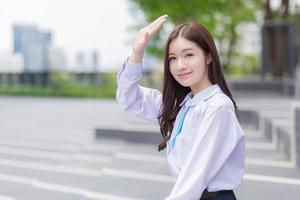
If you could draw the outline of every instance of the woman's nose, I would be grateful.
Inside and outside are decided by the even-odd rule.
[[[183,59],[178,59],[176,65],[176,69],[179,71],[181,71],[186,68],[185,63],[181,60]]]

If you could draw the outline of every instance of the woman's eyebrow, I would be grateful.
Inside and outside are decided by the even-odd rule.
[[[190,50],[195,50],[192,48],[186,48],[181,51],[184,52]]]
[[[181,51],[182,53],[189,50],[195,50],[192,48],[186,48]],[[175,55],[175,54],[171,52],[171,53],[168,54],[170,55]]]

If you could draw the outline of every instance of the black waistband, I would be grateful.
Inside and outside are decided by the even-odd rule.
[[[224,190],[212,192],[208,192],[206,188],[203,192],[201,197],[200,200],[209,200],[219,196],[226,193],[232,192],[232,190]]]

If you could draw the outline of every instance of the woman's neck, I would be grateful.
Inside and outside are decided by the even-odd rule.
[[[193,87],[193,86],[191,87],[192,95],[195,96],[195,95],[203,90],[208,87],[214,85],[208,80],[204,82],[201,84],[201,85]]]

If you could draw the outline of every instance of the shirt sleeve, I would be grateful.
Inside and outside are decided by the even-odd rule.
[[[203,192],[220,169],[229,157],[239,142],[243,135],[240,127],[235,115],[234,110],[225,106],[221,106],[202,122],[199,123],[199,127],[194,145],[191,152],[186,159],[183,164],[174,186],[169,196],[164,199],[166,200],[199,200]]]
[[[127,112],[144,119],[153,123],[158,124],[158,119],[159,112],[161,105],[162,99],[162,95],[160,91],[156,89],[147,88],[139,85],[139,83],[142,78],[142,63],[133,64],[128,62],[128,58],[123,64],[121,68],[118,72],[117,79],[117,85],[116,98],[121,107]]]

